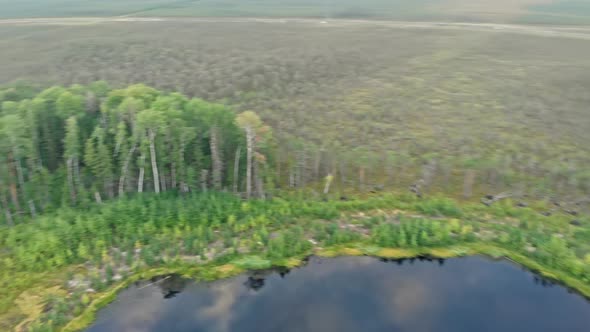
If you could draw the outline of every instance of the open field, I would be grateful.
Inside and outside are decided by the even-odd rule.
[[[360,2],[353,0],[217,0],[150,0],[146,1],[126,0],[88,0],[84,1],[68,0],[0,0],[0,18],[47,17],[112,16],[182,16],[211,17],[303,17],[326,18],[353,18],[399,20],[428,20],[472,22],[523,23],[590,24],[590,8],[587,2],[580,0],[499,0],[495,1],[481,0],[367,0]]]

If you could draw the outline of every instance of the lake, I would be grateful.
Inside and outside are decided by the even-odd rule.
[[[309,331],[326,332],[335,331],[416,332],[437,331],[462,332],[485,331],[496,332],[549,331],[590,332],[590,302],[558,285],[554,285],[507,261],[495,261],[482,257],[474,257],[445,260],[410,260],[388,261],[367,257],[344,257],[329,259],[312,257],[306,266],[297,269],[254,272],[234,278],[208,283],[200,283],[172,276],[156,281],[145,281],[132,286],[120,293],[116,300],[98,313],[96,321],[87,332],[140,331],[192,332],[263,331],[300,332]]]

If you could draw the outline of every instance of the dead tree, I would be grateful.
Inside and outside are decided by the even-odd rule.
[[[487,205],[485,206],[490,206],[495,203],[501,200],[512,197],[517,196],[513,193],[509,192],[505,192],[495,195],[487,195],[481,199],[482,204]]]

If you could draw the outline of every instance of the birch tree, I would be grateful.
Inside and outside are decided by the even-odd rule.
[[[250,198],[252,194],[253,172],[253,161],[255,149],[256,130],[262,123],[259,117],[255,112],[251,111],[245,111],[237,116],[236,123],[245,131],[246,135],[247,156],[246,160],[247,164],[246,171],[246,194],[247,198]]]
[[[163,115],[157,111],[149,109],[138,114],[137,124],[144,135],[143,139],[148,143],[153,179],[154,190],[156,193],[160,193],[160,177],[158,169],[158,164],[156,152],[156,138],[159,131],[163,130],[165,123]]]
[[[76,117],[72,116],[66,122],[66,134],[64,140],[64,159],[66,159],[68,188],[72,203],[76,205],[77,199],[77,185],[79,182],[79,173],[75,171],[78,168],[80,152],[80,140],[78,123]]]

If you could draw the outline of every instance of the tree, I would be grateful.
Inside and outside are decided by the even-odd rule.
[[[24,172],[21,160],[25,155],[25,148],[27,144],[25,121],[18,114],[9,114],[0,118],[0,139],[3,135],[2,141],[6,143],[2,148],[3,152],[7,157],[8,168],[10,176],[10,190],[13,204],[20,213],[20,197],[25,201],[24,193],[25,185],[24,176]]]
[[[140,128],[140,132],[144,132],[144,140],[148,141],[152,169],[154,189],[156,193],[160,193],[160,182],[155,145],[156,141],[156,137],[159,130],[163,130],[165,123],[163,114],[157,111],[149,109],[150,110],[145,110],[138,114],[137,124]]]
[[[97,127],[91,137],[87,140],[85,150],[85,163],[91,170],[97,180],[103,183],[103,188],[110,198],[114,197],[112,183],[112,157],[108,150],[105,140],[105,134],[103,128]],[[97,197],[97,201],[101,201],[99,191],[94,195]]]
[[[246,132],[247,154],[247,164],[246,187],[246,192],[247,198],[251,198],[252,188],[253,159],[255,148],[256,131],[258,127],[260,127],[262,123],[260,119],[257,114],[251,111],[245,111],[237,116],[236,121],[239,127],[240,127]]]
[[[238,192],[238,183],[240,158],[241,154],[241,146],[238,146],[235,153],[234,166],[233,185],[233,192],[236,193]]]
[[[463,165],[465,169],[463,188],[463,196],[466,198],[471,198],[473,191],[473,187],[475,183],[476,175],[477,175],[476,171],[479,165],[479,160],[472,158],[465,160]]]
[[[328,174],[325,179],[324,194],[328,194],[330,189],[331,184],[333,180],[333,176],[332,174]]]
[[[79,165],[80,145],[79,129],[76,117],[72,116],[66,122],[66,135],[64,139],[64,157],[67,162],[68,188],[71,198],[72,203],[76,205],[77,199],[77,185],[80,183],[79,178],[79,173],[78,169]]]
[[[68,91],[64,91],[64,92],[60,94],[56,101],[56,109],[57,115],[63,119],[67,119],[73,117],[78,117],[84,112],[85,106],[84,98],[82,96],[76,95]]]

